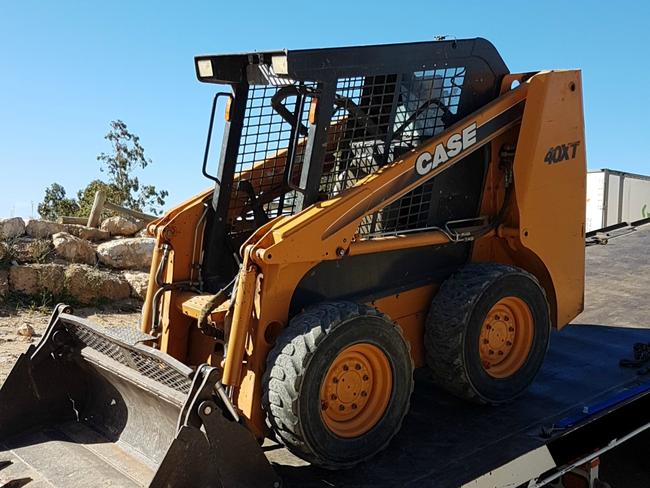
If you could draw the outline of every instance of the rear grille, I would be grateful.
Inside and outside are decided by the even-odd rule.
[[[191,383],[189,375],[189,368],[184,372],[157,355],[155,352],[149,353],[123,341],[125,334],[124,329],[118,328],[114,331],[110,329],[105,329],[85,323],[81,324],[71,320],[64,320],[65,328],[85,345],[118,362],[132,369],[142,375],[175,390],[184,394],[189,394]],[[138,334],[129,333],[132,338]]]

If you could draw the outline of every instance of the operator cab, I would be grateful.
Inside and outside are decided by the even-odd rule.
[[[379,170],[496,97],[500,78],[509,72],[494,47],[485,39],[472,39],[343,48],[285,51],[196,57],[196,71],[199,81],[230,86],[230,90],[215,95],[204,162],[204,174],[217,183],[206,221],[205,244],[206,253],[202,267],[206,291],[214,292],[234,277],[239,266],[238,258],[239,248],[256,229],[275,218],[292,215],[317,202],[332,199],[365,177]],[[460,215],[469,219],[477,217],[487,158],[485,150],[472,154],[450,171],[426,182],[395,202],[363,220],[357,232],[360,239],[431,230]],[[217,102],[220,97],[227,98],[223,143],[216,174],[212,175],[207,167],[210,142]],[[210,249],[228,249],[211,254]]]

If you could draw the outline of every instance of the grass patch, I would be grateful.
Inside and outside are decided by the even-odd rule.
[[[18,254],[16,246],[16,238],[10,238],[0,242],[0,269],[5,269],[10,267],[13,261],[16,261],[18,258]]]
[[[57,294],[47,291],[43,291],[36,295],[28,295],[24,293],[15,291],[10,291],[4,300],[7,305],[17,311],[35,311],[43,313],[50,313],[57,303],[64,303],[71,306],[76,306],[81,305],[75,298],[65,293]]]
[[[54,251],[54,248],[51,241],[42,239],[36,239],[28,244],[26,248],[27,256],[30,262],[37,263],[44,263],[48,262]]]

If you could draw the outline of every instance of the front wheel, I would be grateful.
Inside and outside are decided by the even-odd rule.
[[[372,307],[350,302],[334,302],[319,304],[294,317],[279,338],[276,345],[269,355],[264,380],[263,406],[273,432],[295,455],[322,467],[336,469],[353,465],[370,457],[385,447],[398,430],[407,411],[413,386],[413,367],[408,346],[398,326]]]

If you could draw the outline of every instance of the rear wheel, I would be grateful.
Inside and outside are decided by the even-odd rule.
[[[533,275],[515,267],[493,263],[468,264],[445,282],[432,302],[425,329],[425,341],[426,357],[436,383],[458,396],[478,402],[496,404],[512,400],[530,385],[542,364],[550,339],[550,325],[549,308],[544,291]]]
[[[398,327],[374,308],[350,302],[334,302],[316,305],[293,318],[278,340],[268,359],[264,382],[263,405],[273,432],[293,453],[321,467],[336,468],[350,466],[370,457],[385,447],[398,430],[407,411],[413,386],[413,368],[407,343]]]

